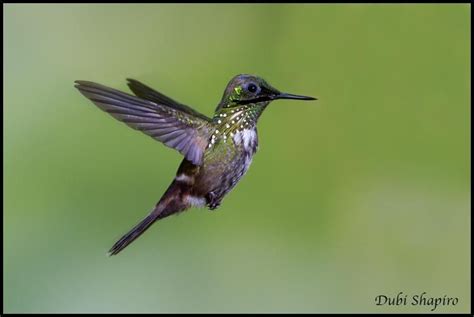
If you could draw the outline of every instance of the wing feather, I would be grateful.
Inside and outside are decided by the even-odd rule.
[[[203,154],[209,141],[209,124],[212,120],[201,114],[195,116],[196,111],[184,105],[179,105],[185,108],[161,104],[156,102],[139,98],[128,94],[96,83],[85,81],[76,81],[76,87],[83,95],[89,99],[101,109],[120,121],[135,129],[140,131],[163,143],[167,146],[175,149],[184,155],[186,159],[197,165],[202,165]],[[169,103],[174,101],[163,95],[159,94],[160,98],[164,101]]]
[[[179,110],[183,112],[202,119],[204,120],[208,120],[208,118],[202,114],[196,111],[190,107],[176,101],[155,90],[140,82],[136,80],[132,79],[127,79],[129,87],[135,95],[141,98],[160,104],[167,106],[171,108]]]

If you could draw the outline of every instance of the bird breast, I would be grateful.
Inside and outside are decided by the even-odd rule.
[[[258,145],[258,139],[257,134],[255,129],[244,129],[234,134],[233,138],[234,142],[237,146],[243,146],[244,150],[251,155],[252,155],[256,152]]]

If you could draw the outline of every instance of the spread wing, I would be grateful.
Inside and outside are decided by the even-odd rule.
[[[160,104],[179,110],[191,115],[195,116],[204,120],[209,120],[209,118],[202,114],[196,111],[190,107],[180,103],[151,88],[140,82],[136,80],[132,79],[127,79],[129,87],[135,95],[141,98]]]
[[[165,101],[160,103],[142,99],[128,94],[96,83],[85,81],[76,81],[76,88],[85,96],[101,109],[107,112],[118,120],[123,122],[134,129],[139,130],[170,147],[175,149],[184,155],[186,159],[197,165],[202,165],[203,154],[208,144],[209,136],[208,125],[212,120],[201,114],[198,116],[191,114],[187,111],[164,105]]]

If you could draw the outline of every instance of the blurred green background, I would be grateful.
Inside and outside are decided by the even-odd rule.
[[[409,296],[427,291],[428,296],[460,298],[456,307],[437,307],[436,312],[467,312],[470,308],[470,9],[468,5],[158,5],[4,5],[4,312],[429,312],[432,306],[414,307],[375,306],[374,297],[380,294],[395,296],[400,290]],[[106,250],[148,212],[171,182],[182,156],[103,113],[72,86],[75,79],[91,80],[126,91],[125,77],[135,78],[211,116],[229,79],[239,73],[258,74],[280,90],[319,97],[316,103],[284,101],[273,102],[259,122],[260,148],[248,173],[215,213],[199,208],[161,221],[117,257],[106,257]]]

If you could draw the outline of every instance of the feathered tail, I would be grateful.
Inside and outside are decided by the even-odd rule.
[[[141,235],[157,220],[162,219],[168,216],[188,208],[189,206],[183,203],[181,196],[181,186],[174,181],[150,214],[146,216],[143,220],[117,241],[108,252],[109,256],[118,254],[120,252]]]
[[[142,234],[159,218],[159,214],[154,212],[156,211],[154,210],[138,224],[121,238],[116,242],[108,252],[109,256],[118,254],[121,251],[131,243]]]

